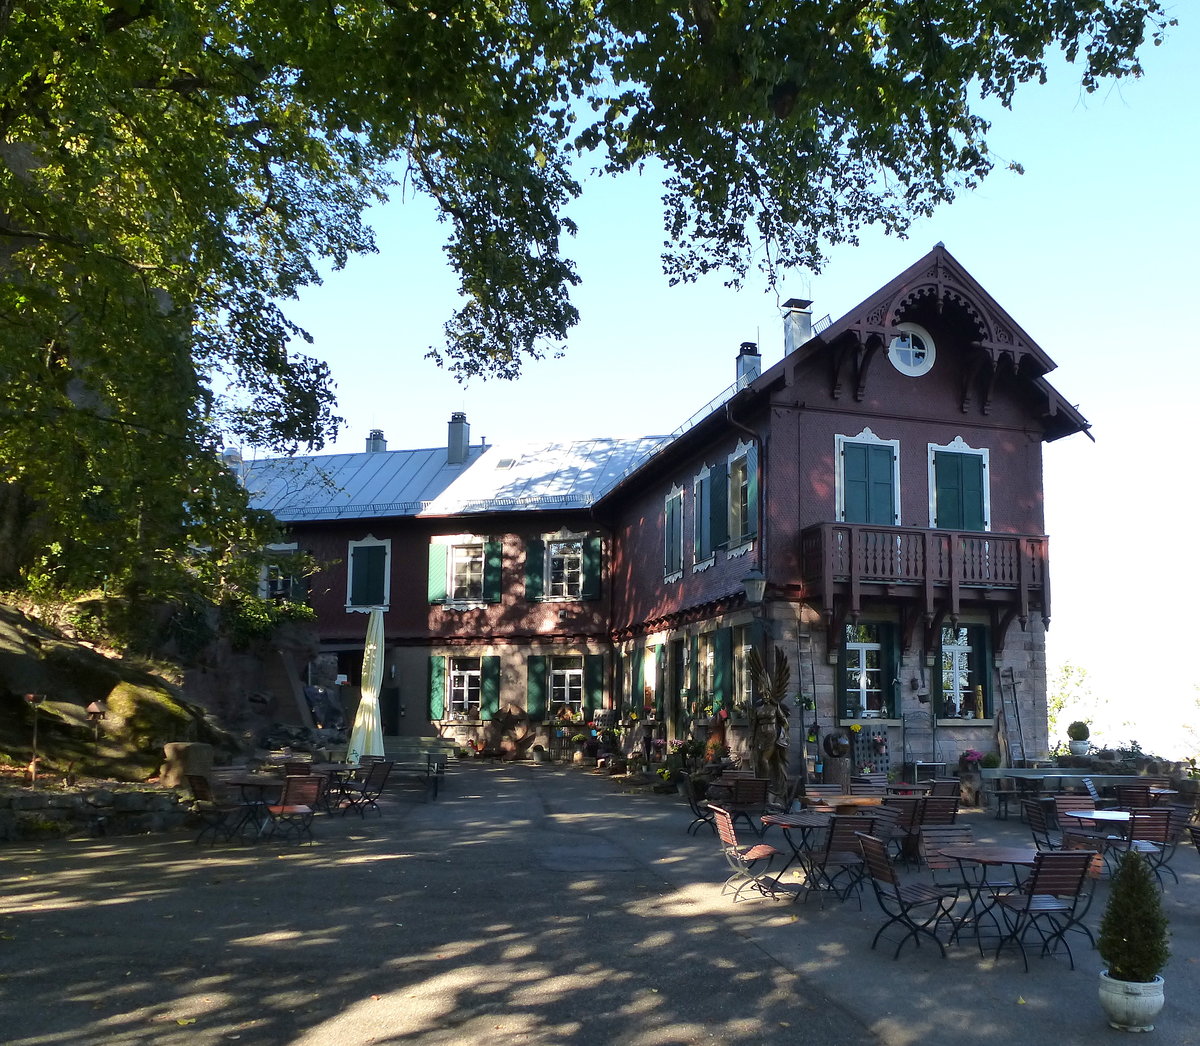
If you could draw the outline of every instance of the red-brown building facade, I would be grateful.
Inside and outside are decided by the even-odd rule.
[[[709,412],[675,437],[515,446],[472,447],[456,414],[446,448],[305,459],[301,466],[329,465],[323,485],[279,477],[297,463],[263,462],[249,471],[250,488],[289,525],[296,544],[326,565],[309,589],[325,650],[337,655],[352,684],[369,607],[383,606],[388,647],[383,708],[386,733],[485,738],[501,718],[512,749],[556,741],[565,709],[590,722],[600,707],[629,727],[625,741],[722,733],[734,747],[744,743],[743,715],[753,699],[746,659],[751,646],[782,649],[793,671],[792,751],[799,754],[807,737],[857,724],[855,762],[882,771],[906,762],[953,763],[965,749],[995,750],[1016,725],[1001,722],[1002,696],[1019,715],[1026,754],[1046,750],[1044,634],[1050,618],[1049,562],[1043,515],[1042,445],[1088,426],[1044,379],[1055,364],[940,245],[845,316],[814,332],[805,301],[785,306],[785,356],[760,375],[756,347],[743,345],[735,383]]]

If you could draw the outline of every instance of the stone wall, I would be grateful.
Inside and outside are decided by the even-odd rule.
[[[141,834],[166,831],[181,827],[187,819],[190,802],[173,792],[158,790],[121,790],[98,787],[65,790],[7,789],[0,793],[0,841],[13,841],[58,838]]]

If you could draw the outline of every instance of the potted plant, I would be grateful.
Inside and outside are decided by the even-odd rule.
[[[1067,728],[1067,733],[1069,740],[1069,748],[1072,755],[1079,756],[1086,755],[1089,749],[1090,727],[1085,721],[1073,721]]]
[[[1098,950],[1109,967],[1100,974],[1099,999],[1111,1026],[1120,1030],[1148,1031],[1153,1029],[1153,1020],[1164,1004],[1164,981],[1160,974],[1169,956],[1167,920],[1163,911],[1159,888],[1147,863],[1136,851],[1130,850],[1123,855],[1111,881],[1109,896],[1100,927]]]

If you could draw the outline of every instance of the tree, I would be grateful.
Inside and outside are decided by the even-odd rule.
[[[5,424],[0,439],[0,533],[13,538],[0,572],[10,576],[58,549],[89,548],[71,574],[131,575],[131,556],[178,554],[181,514],[195,520],[194,489],[227,491],[214,504],[219,521],[243,510],[214,460],[224,437],[276,450],[320,447],[338,425],[326,366],[294,350],[306,337],[281,307],[318,276],[318,266],[374,249],[363,211],[394,188],[393,176],[436,201],[449,228],[446,259],[459,278],[463,301],[432,356],[461,375],[515,375],[524,361],[559,349],[577,318],[569,290],[579,279],[560,242],[575,229],[563,210],[580,191],[586,165],[613,175],[653,163],[666,171],[664,267],[674,281],[721,269],[737,284],[757,265],[769,284],[781,268],[820,265],[823,245],[850,240],[869,222],[894,232],[988,174],[987,123],[971,109],[977,97],[1009,102],[1018,83],[1045,78],[1047,55],[1057,47],[1081,64],[1083,87],[1141,72],[1137,53],[1149,35],[1157,44],[1169,22],[1159,0],[1070,0],[1046,6],[1003,0],[798,4],[791,0],[525,0],[364,0],[342,5],[259,0],[0,0],[0,373]],[[87,542],[135,518],[138,542]]]

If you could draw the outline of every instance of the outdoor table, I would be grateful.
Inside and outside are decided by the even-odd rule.
[[[232,833],[239,834],[252,821],[258,834],[263,825],[260,808],[266,803],[266,793],[268,789],[281,789],[285,779],[278,775],[259,773],[247,773],[218,777],[220,783],[238,787],[241,801],[246,807],[246,811]]]
[[[1077,819],[1091,821],[1095,823],[1129,823],[1131,815],[1128,811],[1108,809],[1095,809],[1091,810],[1070,810],[1061,812],[1065,816],[1073,817]]]
[[[891,783],[886,786],[887,793],[895,795],[922,795],[928,793],[933,787],[931,782],[897,782]]]
[[[776,876],[777,884],[783,875],[794,863],[798,863],[805,874],[806,881],[808,876],[808,866],[806,858],[811,849],[810,840],[813,831],[827,827],[831,821],[828,814],[814,812],[766,814],[760,818],[765,830],[771,827],[780,827],[792,852],[792,856]],[[793,837],[793,832],[798,833],[798,837]]]
[[[983,904],[982,894],[987,885],[986,868],[1009,864],[1014,869],[1014,881],[1019,867],[1033,868],[1038,852],[1035,847],[990,845],[963,845],[943,848],[938,853],[958,862],[964,883],[968,890],[968,907],[962,918],[955,925],[951,939],[957,939],[966,925],[972,925],[982,955],[980,927],[981,919],[986,915],[992,919],[998,933],[1002,932],[999,922],[994,913],[995,897]],[[984,871],[978,878],[968,877],[964,866],[967,862],[980,865]]]
[[[1179,795],[1178,790],[1166,788],[1158,788],[1152,787],[1149,791],[1152,803],[1156,803],[1165,799]]]
[[[814,812],[823,813],[852,814],[858,812],[860,808],[881,805],[884,797],[880,795],[843,795],[839,796],[828,796],[804,797],[804,803]]]

